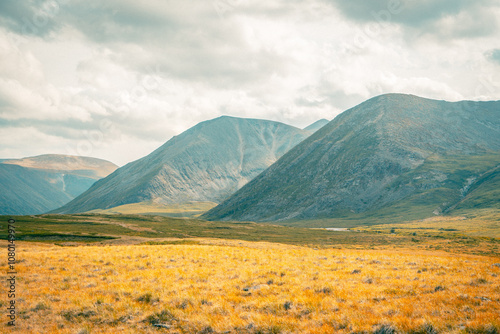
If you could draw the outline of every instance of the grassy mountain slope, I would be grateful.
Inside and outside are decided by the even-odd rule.
[[[362,219],[372,216],[401,215],[416,218],[441,213],[462,199],[462,191],[471,186],[479,177],[499,164],[500,140],[500,102],[473,102],[467,101],[454,103],[425,99],[410,95],[388,94],[371,99],[343,113],[292,150],[259,176],[217,207],[205,214],[203,218],[219,220],[285,221],[357,216]]]

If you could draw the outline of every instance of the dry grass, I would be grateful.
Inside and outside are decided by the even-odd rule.
[[[148,201],[150,202],[133,203],[119,206],[108,209],[98,209],[90,211],[88,213],[109,214],[140,214],[155,215],[177,217],[196,217],[218,205],[212,202],[192,202],[180,204],[161,204]]]
[[[372,225],[368,227],[359,228],[359,230],[373,231],[374,230],[389,230],[394,228],[400,231],[413,232],[417,233],[424,232],[430,233],[453,232],[464,235],[475,237],[481,237],[500,238],[500,210],[496,209],[484,209],[480,210],[476,210],[457,216],[438,216],[416,221],[404,223]]]
[[[19,321],[15,329],[4,327],[6,322],[1,325],[0,332],[31,333],[335,333],[371,332],[386,333],[498,333],[500,329],[500,268],[494,264],[500,262],[499,258],[468,255],[438,255],[422,252],[407,253],[390,250],[317,249],[279,244],[206,240],[210,244],[60,247],[19,242],[18,287]],[[6,304],[6,294],[1,294],[2,309]],[[6,272],[5,263],[1,263],[1,271]]]

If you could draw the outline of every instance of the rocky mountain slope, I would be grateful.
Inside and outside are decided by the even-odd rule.
[[[374,98],[344,112],[289,152],[264,172],[222,203],[203,216],[207,219],[221,220],[282,221],[338,217],[360,214],[370,215],[382,212],[415,217],[425,217],[451,210],[457,205],[463,206],[471,191],[480,189],[492,190],[489,182],[497,180],[495,172],[500,164],[500,102],[475,102],[467,101],[452,103],[399,94],[389,94]],[[498,204],[500,198],[493,198],[492,202]],[[484,178],[490,174],[490,181]]]
[[[43,155],[19,159],[6,159],[0,163],[0,183],[2,190],[0,197],[0,214],[20,215],[29,214],[40,214],[59,207],[65,204],[88,189],[97,180],[116,170],[117,166],[107,161],[95,158],[60,155]]]
[[[262,120],[237,118],[224,116],[213,120],[203,122],[175,137],[147,156],[124,166],[95,184],[87,191],[71,202],[53,212],[60,213],[73,213],[101,209],[106,209],[130,203],[149,202],[164,204],[196,202],[214,202],[218,203],[233,193],[272,164],[280,157],[308,136],[310,132],[277,122]]]

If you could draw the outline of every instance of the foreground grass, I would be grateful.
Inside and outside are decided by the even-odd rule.
[[[320,249],[299,246],[232,240],[192,239],[160,245],[58,247],[53,245],[18,242],[18,305],[19,317],[16,329],[1,326],[0,332],[33,333],[357,333],[442,333],[498,333],[500,329],[500,267],[495,265],[500,258],[453,254],[437,255],[425,251],[385,250]],[[2,309],[7,305],[6,295],[2,294],[0,300]],[[6,262],[2,261],[1,270],[6,271]]]

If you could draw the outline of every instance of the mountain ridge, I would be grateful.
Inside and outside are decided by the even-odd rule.
[[[28,168],[58,172],[64,172],[98,179],[108,175],[119,167],[113,163],[106,160],[91,157],[67,155],[55,154],[44,154],[42,155],[34,156],[17,159],[3,159],[0,163],[17,165]],[[89,171],[92,173],[86,172],[82,171]]]

